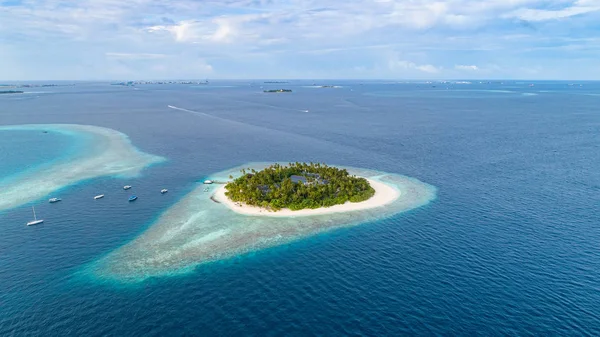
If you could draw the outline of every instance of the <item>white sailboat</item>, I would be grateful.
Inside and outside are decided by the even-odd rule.
[[[34,216],[34,220],[27,223],[27,226],[36,225],[44,222],[44,220],[42,219],[37,219],[34,207],[32,206],[33,214]]]

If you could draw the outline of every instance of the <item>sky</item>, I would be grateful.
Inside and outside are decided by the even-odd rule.
[[[264,0],[4,0],[0,0],[0,80],[109,80],[174,79],[435,79],[517,79],[600,80],[600,0]]]

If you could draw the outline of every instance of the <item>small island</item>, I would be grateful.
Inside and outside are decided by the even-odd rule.
[[[240,187],[233,181],[244,175],[238,182],[248,182],[265,170],[264,178],[272,177],[282,181],[293,178],[276,174],[274,167],[279,167],[279,173],[291,173],[288,166],[294,166],[294,174],[305,178],[295,177],[291,184],[310,186],[323,186],[334,181],[323,173],[317,173],[320,177],[302,173],[304,166],[282,162],[278,166],[273,163],[251,162],[206,176],[202,180],[210,180],[211,194],[205,191],[207,186],[201,182],[191,191],[165,210],[138,236],[121,247],[86,266],[84,272],[98,279],[112,282],[135,283],[155,277],[171,276],[194,272],[195,266],[235,257],[284,244],[336,229],[364,224],[423,206],[436,198],[436,188],[416,179],[392,173],[352,167],[338,167],[330,169],[341,176],[365,179],[375,192],[369,199],[359,202],[347,202],[329,207],[307,208],[293,211],[285,208],[275,211],[234,201],[227,197],[226,181],[236,188]],[[307,166],[326,167],[322,163]],[[258,181],[255,186],[264,185]],[[347,175],[340,173],[347,170]]]
[[[231,201],[261,208],[271,211],[277,211],[284,208],[294,211],[305,209],[314,209],[344,204],[348,202],[357,203],[367,200],[374,195],[375,191],[367,179],[350,175],[347,170],[316,163],[291,163],[287,165],[274,164],[260,171],[243,169],[241,176],[225,185],[225,194]]]
[[[264,90],[265,93],[285,93],[292,92],[292,90],[288,89],[272,89],[270,90]]]
[[[0,94],[20,94],[24,93],[24,91],[8,90],[4,91],[0,91]]]

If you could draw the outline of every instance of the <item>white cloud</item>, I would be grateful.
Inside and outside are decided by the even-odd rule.
[[[442,69],[429,64],[425,64],[427,65],[418,65],[414,68],[423,72],[430,73],[437,73]]]
[[[163,59],[169,56],[165,54],[142,53],[123,53],[107,52],[109,53],[105,53],[106,57],[112,59],[135,60],[144,60]]]
[[[254,29],[246,29],[249,27],[242,27],[246,24],[257,20],[262,16],[252,15],[244,16],[224,16],[202,20],[185,20],[169,25],[161,25],[146,27],[145,30],[150,33],[163,32],[170,32],[175,41],[183,43],[225,43],[242,42],[257,41],[259,36]],[[266,41],[283,40],[274,36],[273,38],[267,38]]]
[[[406,60],[391,59],[388,64],[390,70],[395,71],[417,70],[423,72],[432,74],[440,72],[442,69],[430,64],[417,64],[413,62],[405,61]]]
[[[455,69],[457,70],[466,71],[475,71],[479,70],[479,67],[475,65],[455,65]]]
[[[505,17],[513,17],[528,21],[535,22],[560,19],[563,19],[579,15],[591,13],[600,11],[600,1],[596,0],[577,0],[570,6],[560,9],[554,10],[531,8],[521,8],[506,14]]]
[[[359,0],[342,2],[338,0],[229,0],[225,1],[167,0],[22,0],[22,5],[0,6],[0,39],[5,50],[3,60],[10,60],[11,69],[28,69],[26,64],[41,61],[45,66],[30,72],[44,77],[65,73],[72,67],[74,74],[93,72],[101,77],[106,73],[102,67],[110,67],[124,74],[201,74],[206,72],[224,76],[260,77],[266,74],[288,74],[290,59],[294,60],[295,74],[303,75],[312,72],[320,76],[341,76],[351,69],[378,69],[378,73],[360,72],[366,76],[385,76],[391,71],[432,77],[469,71],[474,76],[494,75],[500,72],[488,67],[488,63],[501,64],[503,70],[537,65],[542,61],[526,54],[545,48],[548,54],[570,53],[563,63],[573,54],[583,59],[600,59],[594,34],[586,23],[593,23],[600,10],[600,0]],[[190,69],[178,71],[182,64],[197,64]],[[464,63],[466,59],[481,62],[480,67]],[[62,69],[44,76],[44,69]],[[2,72],[19,77],[19,71]],[[568,43],[562,41],[566,37],[578,39]],[[388,59],[388,55],[404,55]],[[339,58],[339,62],[331,62],[333,57]],[[506,70],[500,75],[509,76]]]

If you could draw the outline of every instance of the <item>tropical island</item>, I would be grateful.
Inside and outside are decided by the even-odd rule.
[[[286,208],[291,210],[312,209],[332,206],[349,202],[359,202],[367,200],[374,195],[375,191],[366,179],[350,175],[347,170],[316,163],[291,163],[287,165],[274,164],[260,171],[252,169],[248,172],[243,168],[241,176],[226,185],[226,196],[233,201],[274,211]]]
[[[217,189],[211,197],[212,201],[223,205],[233,211],[244,215],[285,217],[290,216],[306,216],[336,213],[343,213],[380,207],[393,202],[399,198],[401,193],[396,188],[376,179],[363,177],[350,174],[345,168],[339,168],[317,163],[291,163],[287,164],[273,164],[269,166],[262,166],[262,170],[242,169],[239,176],[233,180],[233,175],[228,176],[231,181]]]
[[[227,191],[225,183],[241,176],[243,167],[246,174],[253,174],[251,168],[261,171],[275,164],[251,162],[205,176],[201,179],[214,182],[209,188],[218,187],[207,194],[206,185],[201,182],[191,191],[163,212],[136,238],[85,267],[85,273],[95,278],[112,282],[135,283],[154,277],[170,276],[193,272],[198,265],[238,256],[263,249],[276,246],[339,228],[359,225],[424,206],[436,198],[436,188],[416,179],[397,174],[354,167],[337,167],[338,170],[347,170],[349,176],[365,178],[375,191],[374,195],[367,200],[359,202],[352,202],[314,209],[307,208],[299,210],[281,209],[277,211],[270,211],[260,207],[234,202],[225,195]],[[280,166],[290,166],[287,162]]]

